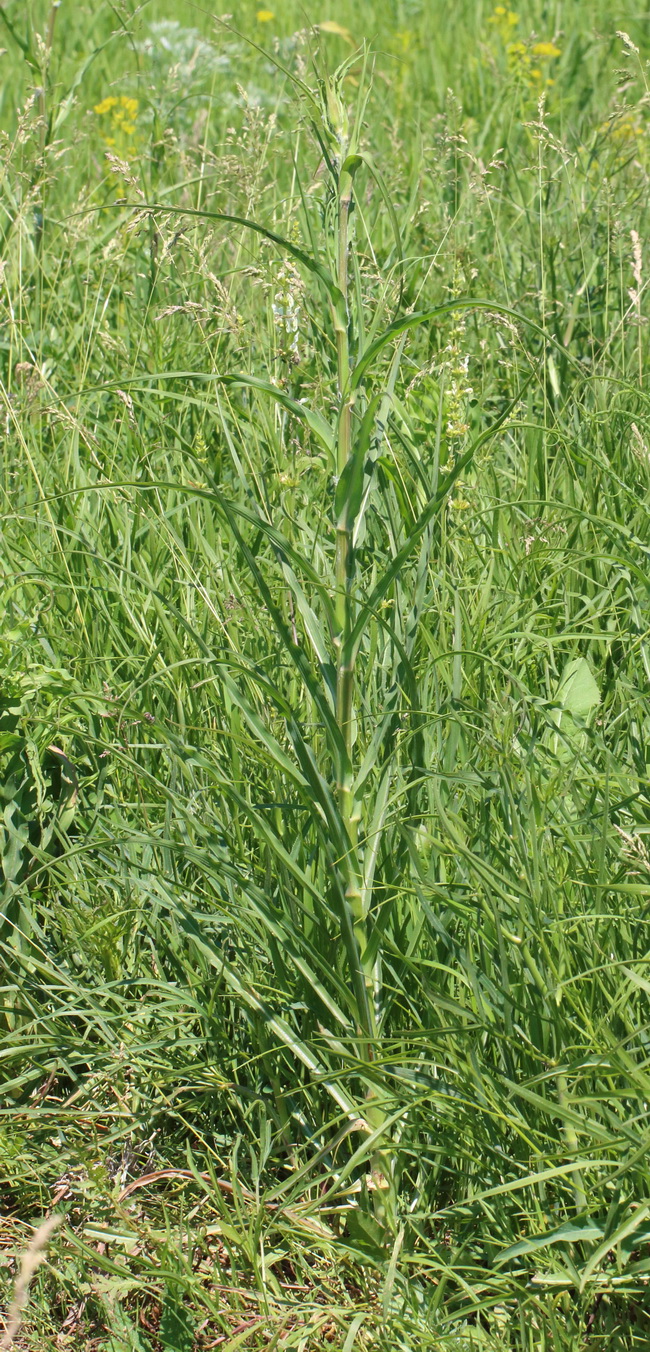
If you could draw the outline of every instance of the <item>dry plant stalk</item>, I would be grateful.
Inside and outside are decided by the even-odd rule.
[[[22,1322],[24,1311],[27,1303],[31,1281],[37,1269],[45,1256],[50,1238],[63,1219],[61,1213],[55,1213],[43,1221],[36,1230],[22,1258],[20,1271],[15,1284],[13,1299],[8,1313],[6,1326],[0,1349],[11,1349]]]

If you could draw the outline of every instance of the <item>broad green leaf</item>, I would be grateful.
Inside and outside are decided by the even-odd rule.
[[[558,1243],[574,1243],[579,1241],[594,1242],[602,1238],[603,1229],[591,1221],[587,1220],[582,1222],[578,1221],[568,1221],[545,1233],[517,1243],[511,1246],[501,1253],[495,1263],[496,1268],[517,1257],[521,1257]]]
[[[600,702],[600,693],[586,658],[577,658],[568,663],[559,682],[555,697],[567,714],[585,722]]]
[[[615,1249],[616,1245],[638,1232],[650,1215],[650,1204],[646,1203],[637,1207],[632,1214],[619,1226],[615,1232],[607,1237],[591,1257],[581,1273],[580,1284],[580,1291],[585,1289],[594,1273],[609,1251]]]

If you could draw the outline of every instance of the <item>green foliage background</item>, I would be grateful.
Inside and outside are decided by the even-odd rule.
[[[605,4],[345,3],[306,15],[299,4],[237,5],[224,23],[190,3],[7,3],[0,9],[2,457],[0,787],[2,802],[2,1234],[7,1296],[32,1224],[53,1204],[67,1216],[35,1283],[23,1346],[183,1352],[193,1348],[623,1349],[647,1347],[650,1258],[648,967],[649,410],[647,389],[648,11],[631,18]],[[337,154],[348,135],[355,152],[345,335],[337,337],[342,188]],[[338,699],[347,640],[356,664],[352,713],[346,723]],[[340,588],[335,524],[357,557]],[[341,475],[341,440],[349,391],[350,461]],[[353,377],[341,383],[342,343]]]

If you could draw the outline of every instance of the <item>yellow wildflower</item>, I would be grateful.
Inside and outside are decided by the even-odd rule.
[[[271,22],[276,17],[273,11],[266,9],[259,9],[256,16],[258,22],[263,23]]]
[[[515,27],[519,21],[519,17],[516,13],[502,5],[497,5],[494,10],[492,15],[488,17],[488,22],[506,31],[510,28]]]
[[[118,123],[126,119],[133,120],[137,117],[139,102],[136,98],[125,96],[108,96],[93,108],[95,115],[104,116],[111,113],[113,121]]]
[[[117,99],[114,97],[108,97],[95,106],[93,110],[96,114],[101,116],[106,114],[111,111],[111,109],[115,107],[117,103]]]
[[[125,158],[135,154],[136,147],[130,139],[135,135],[139,106],[139,100],[133,97],[124,95],[120,96],[108,96],[95,106],[93,111],[99,117],[106,120],[103,123],[102,138],[105,145],[116,149]]]
[[[644,132],[641,124],[630,117],[626,117],[617,121],[612,128],[612,135],[620,139],[628,139],[640,136]]]
[[[559,57],[562,51],[551,41],[543,41],[535,44],[532,49],[533,55],[541,59],[549,59]]]
[[[600,133],[610,136],[616,142],[623,143],[625,149],[644,138],[646,128],[639,119],[629,114],[619,115],[601,124],[598,129]]]

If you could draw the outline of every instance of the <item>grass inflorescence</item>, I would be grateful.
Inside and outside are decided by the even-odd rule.
[[[309,15],[290,0],[265,10],[247,3],[219,20],[188,4],[6,2],[0,10],[2,36],[0,254],[2,468],[0,691],[3,1292],[13,1346],[143,1352],[274,1348],[526,1352],[646,1348],[650,1243],[648,972],[650,416],[647,387],[648,32],[598,0],[578,6],[347,2]]]

